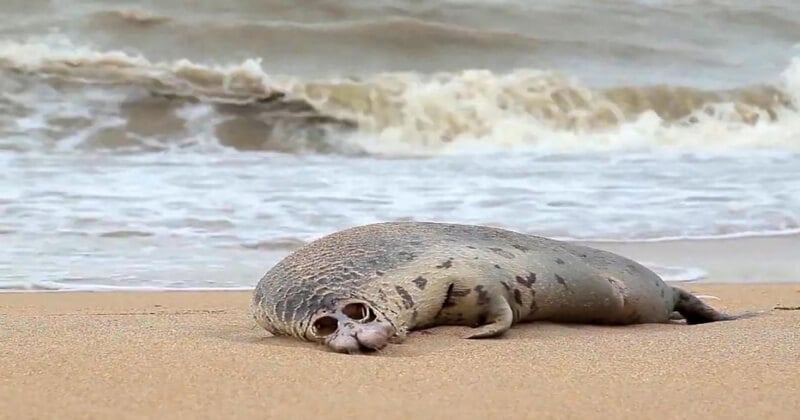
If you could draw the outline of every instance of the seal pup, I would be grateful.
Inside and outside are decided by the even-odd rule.
[[[352,227],[317,239],[296,250],[274,266],[260,279],[253,293],[252,314],[258,324],[272,334],[322,343],[335,352],[354,353],[378,350],[390,343],[403,341],[408,332],[443,325],[466,325],[475,328],[464,338],[484,338],[500,336],[515,324],[539,320],[555,322],[618,325],[642,323],[666,323],[679,317],[692,324],[736,319],[742,317],[720,313],[685,290],[669,286],[654,272],[631,259],[603,250],[487,226],[429,222],[387,222]]]

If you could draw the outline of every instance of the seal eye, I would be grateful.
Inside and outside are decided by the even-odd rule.
[[[361,322],[370,322],[375,319],[375,315],[369,306],[362,303],[349,303],[342,308],[342,313],[352,319]]]
[[[312,325],[314,334],[320,337],[324,337],[334,333],[338,328],[338,321],[334,318],[329,316],[325,316],[318,319]]]

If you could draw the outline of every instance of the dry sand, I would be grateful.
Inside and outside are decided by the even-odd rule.
[[[268,337],[248,317],[249,294],[236,292],[162,293],[25,293],[0,295],[0,418],[18,419],[125,418],[292,418],[508,418],[525,419],[566,418],[663,419],[692,418],[735,419],[796,419],[800,410],[800,311],[779,310],[758,318],[694,326],[680,324],[610,327],[540,324],[517,326],[502,340],[461,340],[464,328],[448,327],[415,334],[404,344],[394,346],[378,355],[352,356],[329,353],[316,346]],[[800,306],[800,284],[763,285],[687,285],[691,291],[719,296],[709,303],[726,310],[770,310],[774,305]]]

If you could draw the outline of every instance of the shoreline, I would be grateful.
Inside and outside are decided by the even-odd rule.
[[[489,340],[462,340],[467,327],[441,327],[411,334],[405,343],[394,345],[375,355],[351,356],[328,352],[316,345],[268,335],[249,316],[250,292],[98,292],[0,294],[0,396],[0,418],[170,417],[215,418],[222,416],[241,418],[325,418],[345,415],[349,418],[411,418],[439,416],[531,418],[593,418],[600,413],[619,419],[656,418],[758,418],[791,419],[800,408],[800,378],[795,373],[800,370],[800,310],[770,310],[775,306],[800,307],[800,284],[703,284],[680,285],[694,293],[718,297],[706,302],[723,311],[767,310],[767,314],[753,318],[691,326],[681,324],[646,324],[618,327],[542,323],[518,324],[502,338]]]
[[[758,284],[781,283],[792,284],[800,282],[800,235],[763,236],[739,238],[698,239],[645,242],[598,241],[569,241],[575,243],[615,252],[651,267],[674,268],[678,274],[672,274],[664,281],[677,284]],[[239,254],[233,254],[228,258],[234,258],[242,264],[225,268],[229,274],[249,283],[239,286],[229,286],[222,288],[194,287],[163,289],[157,286],[134,287],[99,285],[69,284],[63,289],[51,289],[46,287],[28,286],[24,288],[0,288],[0,295],[8,293],[31,293],[118,292],[181,291],[250,291],[267,270],[292,250],[277,254],[273,252],[262,253],[249,250]],[[705,273],[705,277],[686,280],[672,278],[689,272],[698,270]],[[208,276],[202,269],[179,273],[181,277]],[[263,265],[257,265],[253,262],[264,259]],[[46,285],[58,284],[52,281],[45,281]]]
[[[707,273],[706,278],[688,282],[684,284],[708,284],[721,283],[744,284],[787,283],[800,282],[800,267],[797,263],[800,259],[800,234],[723,238],[644,242],[574,241],[582,244],[617,253],[642,263],[666,266],[689,267],[699,268]]]
[[[57,290],[35,289],[0,289],[0,297],[7,295],[58,295],[62,294],[69,295],[78,295],[83,294],[90,295],[115,294],[152,295],[165,294],[248,294],[253,292],[257,282],[251,287],[233,288],[173,288],[159,289],[141,288],[87,289],[61,289]],[[724,286],[785,286],[800,285],[800,279],[796,280],[761,282],[760,281],[742,282],[710,281],[705,280],[691,281],[675,281],[663,280],[667,285],[688,289],[694,286],[707,287]]]

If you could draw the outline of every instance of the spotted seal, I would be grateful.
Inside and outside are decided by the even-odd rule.
[[[635,261],[610,252],[570,243],[487,226],[429,222],[385,222],[353,227],[317,239],[296,250],[269,270],[259,281],[253,293],[252,314],[257,323],[271,333],[322,343],[335,352],[352,353],[381,349],[389,343],[402,341],[408,332],[443,325],[467,325],[474,328],[464,338],[484,338],[500,336],[516,323],[543,320],[555,322],[615,325],[670,322],[678,314],[690,324],[737,319],[744,315],[730,315],[719,312],[684,290],[667,285],[657,274]]]

